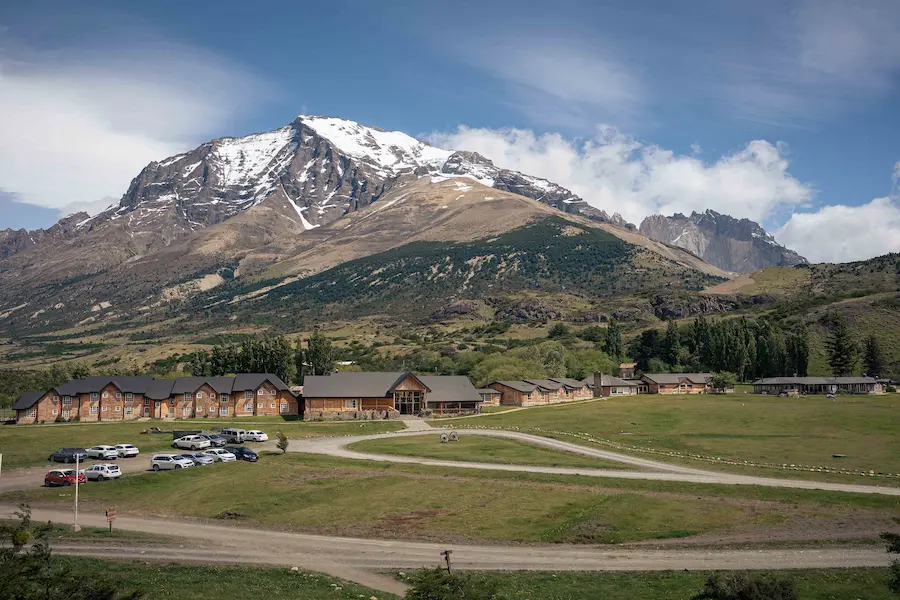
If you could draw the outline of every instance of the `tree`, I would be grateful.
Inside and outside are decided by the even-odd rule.
[[[622,358],[623,353],[623,346],[620,326],[615,319],[611,319],[607,327],[602,349],[610,356],[616,359]]]
[[[662,354],[661,358],[670,365],[674,366],[678,364],[680,341],[680,334],[677,322],[673,320],[669,320],[664,338],[662,344]]]
[[[723,391],[730,388],[733,388],[737,381],[737,378],[735,374],[727,371],[719,371],[712,377],[711,384],[712,388],[717,391]]]
[[[276,440],[277,438],[276,446],[283,454],[287,451],[289,444],[289,440],[283,432],[279,431],[276,434]]]
[[[302,348],[302,341],[298,344],[294,356],[295,368],[294,372],[296,381],[301,384],[306,375],[328,375],[334,370],[335,356],[335,351],[331,344],[330,339],[320,332],[316,331],[307,339],[307,348]]]
[[[830,326],[830,331],[825,343],[830,370],[834,376],[847,376],[852,375],[856,367],[858,349],[857,344],[842,313],[834,311],[827,315],[826,319]]]
[[[554,323],[548,330],[547,336],[551,339],[555,339],[564,337],[569,336],[570,330],[565,324],[561,323]]]
[[[792,579],[766,578],[760,576],[737,573],[724,577],[719,574],[713,574],[708,577],[703,588],[694,598],[694,600],[798,600],[795,588]]]
[[[878,340],[874,335],[870,335],[865,339],[863,347],[863,364],[867,375],[874,377],[881,376],[884,372],[885,359],[882,349]]]
[[[890,566],[890,575],[888,583],[889,589],[895,593],[900,595],[900,560],[893,560]],[[891,554],[900,554],[900,534],[892,533],[882,533],[880,537],[887,543],[887,552]]]
[[[451,574],[439,568],[421,572],[415,575],[413,587],[407,593],[405,597],[409,600],[493,600],[497,595],[498,584],[495,580],[485,579],[469,574]]]
[[[50,524],[33,524],[29,506],[21,505],[15,515],[18,519],[0,523],[0,598],[12,600],[47,600],[59,598],[70,600],[138,600],[144,597],[141,592],[121,593],[114,584],[106,580],[101,573],[82,574],[57,565],[51,552],[50,535],[53,529]]]

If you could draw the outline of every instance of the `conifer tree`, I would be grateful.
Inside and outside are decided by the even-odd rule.
[[[827,316],[827,320],[830,324],[830,332],[825,342],[829,366],[833,376],[847,376],[852,375],[856,367],[858,358],[858,350],[857,343],[850,330],[843,315],[838,312],[832,312]]]
[[[867,375],[874,377],[878,377],[884,374],[884,355],[878,340],[874,335],[870,335],[864,340],[863,355],[863,365]]]

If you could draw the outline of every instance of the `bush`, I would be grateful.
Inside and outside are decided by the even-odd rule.
[[[283,432],[279,431],[276,434],[277,441],[275,446],[285,454],[289,445],[289,441],[286,435]]]
[[[887,385],[885,389],[886,392],[891,393],[895,393],[898,391],[897,390],[896,386],[891,385]]]
[[[724,577],[720,574],[714,574],[709,576],[700,592],[695,596],[693,600],[798,600],[792,579],[766,578],[761,576],[738,573]]]
[[[413,587],[406,595],[407,600],[495,600],[498,585],[496,582],[483,580],[468,574],[450,574],[439,568],[421,572],[413,576]]]

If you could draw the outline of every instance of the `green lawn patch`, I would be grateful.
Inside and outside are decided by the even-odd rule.
[[[457,442],[441,443],[438,434],[427,434],[419,436],[397,437],[363,441],[349,445],[350,449],[369,453],[424,457],[437,459],[527,465],[616,469],[624,468],[622,463],[612,462],[571,453],[554,450],[518,441],[475,435],[466,435],[464,431]]]

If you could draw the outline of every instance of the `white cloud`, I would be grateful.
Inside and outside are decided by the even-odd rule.
[[[104,48],[102,55],[73,52],[0,54],[0,189],[15,194],[19,200],[48,207],[95,206],[106,197],[118,197],[126,190],[130,181],[150,161],[159,160],[190,147],[226,125],[231,116],[269,95],[265,85],[253,75],[194,48],[143,40],[127,48]]]
[[[491,159],[499,166],[543,177],[567,187],[593,205],[610,213],[617,212],[636,225],[647,215],[699,212],[708,208],[737,217],[763,221],[780,209],[805,203],[813,196],[813,188],[796,180],[787,170],[788,165],[783,146],[760,140],[751,141],[741,150],[708,164],[695,156],[679,155],[655,145],[646,145],[609,127],[600,127],[594,139],[581,143],[575,143],[557,134],[535,135],[532,131],[515,129],[493,130],[460,127],[456,132],[432,134],[431,141],[446,148],[476,151]]]
[[[824,207],[814,213],[795,213],[775,235],[776,239],[814,262],[844,262],[862,260],[892,252],[900,252],[900,162],[896,162],[891,176],[892,182],[891,196],[873,199],[870,203],[859,206],[836,205]]]

